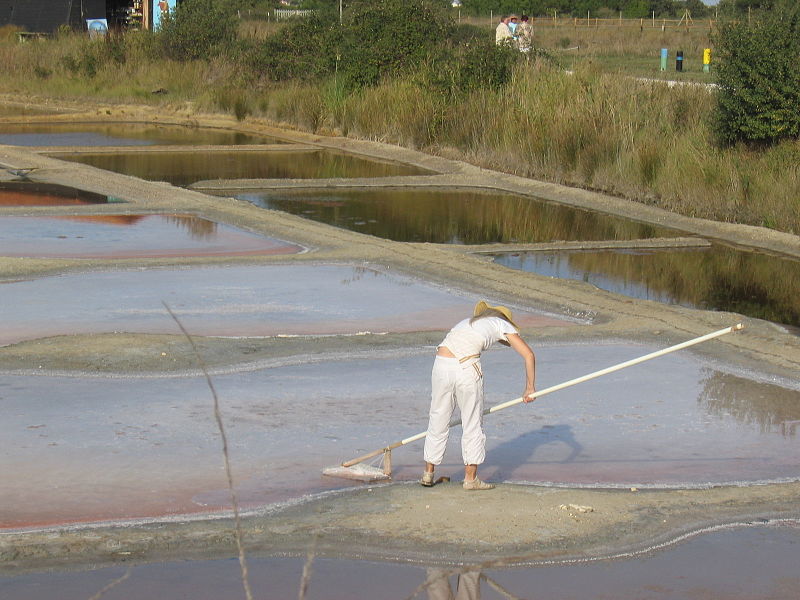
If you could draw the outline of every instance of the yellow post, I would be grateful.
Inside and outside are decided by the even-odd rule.
[[[705,48],[703,54],[703,71],[707,73],[710,71],[711,57],[711,48]]]

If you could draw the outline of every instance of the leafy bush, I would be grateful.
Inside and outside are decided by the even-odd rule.
[[[328,76],[335,71],[337,61],[335,27],[326,14],[293,20],[282,28],[278,33],[269,37],[252,51],[250,63],[255,70],[269,79],[279,81],[294,79],[301,80],[310,80]]]
[[[439,5],[432,6],[433,2],[421,0],[358,0],[350,3],[345,24],[342,29],[339,71],[347,84],[353,87],[359,87],[378,84],[382,77],[408,71],[424,62],[444,38],[450,21]]]
[[[800,11],[795,8],[767,14],[750,25],[746,21],[727,23],[721,28],[716,40],[716,47],[719,64],[717,73],[720,87],[715,118],[715,130],[720,142],[727,145],[738,142],[755,143],[773,143],[781,139],[800,137],[800,61]]]
[[[522,55],[514,48],[507,46],[497,46],[493,40],[483,36],[468,43],[462,44],[442,50],[429,64],[425,72],[425,79],[430,87],[438,91],[453,95],[461,94],[482,89],[499,89],[510,80],[514,66],[521,60]]]
[[[127,59],[127,52],[126,41],[123,35],[115,34],[117,35],[108,35],[103,38],[105,43],[104,53],[107,58],[120,65],[125,63]]]
[[[320,11],[314,16],[294,21],[266,40],[253,55],[253,65],[266,76],[274,80],[327,78],[334,75],[350,89],[378,84],[384,77],[410,71],[426,61],[437,46],[443,43],[450,21],[439,6],[423,0],[353,0],[348,2],[345,21],[341,25],[331,12]]]
[[[487,29],[469,24],[457,24],[447,29],[447,38],[450,43],[455,45],[464,44],[468,44],[478,40],[487,39],[494,39],[494,31],[487,36]]]
[[[33,72],[36,77],[40,79],[45,79],[49,78],[52,74],[52,70],[37,64],[33,68]]]
[[[124,64],[127,60],[127,45],[124,35],[110,35],[100,38],[93,39],[83,36],[79,36],[72,33],[62,33],[62,39],[67,39],[74,44],[73,51],[63,56],[56,62],[72,76],[79,76],[88,79],[93,79],[103,67],[110,64],[116,67]]]
[[[232,1],[208,0],[185,0],[177,5],[176,9],[163,19],[157,33],[163,53],[169,58],[177,60],[191,60],[211,57],[219,53],[223,46],[235,40],[237,31],[236,13]]]

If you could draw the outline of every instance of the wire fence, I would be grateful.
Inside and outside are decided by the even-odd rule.
[[[306,9],[273,9],[272,14],[275,21],[278,21],[301,17],[307,17],[313,15],[315,11]]]
[[[717,19],[702,19],[683,18],[679,19],[655,18],[642,18],[638,19],[622,18],[577,17],[553,15],[555,16],[532,18],[534,26],[540,28],[550,27],[555,28],[588,29],[652,29],[664,31],[686,30],[685,31],[702,29],[707,30],[716,30]],[[499,21],[500,15],[489,15],[489,17],[458,17],[459,23],[466,23],[483,26],[496,27]]]

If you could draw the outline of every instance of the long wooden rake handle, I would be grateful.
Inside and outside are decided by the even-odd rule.
[[[662,356],[745,328],[742,323],[737,324],[687,341],[676,345],[635,358],[550,387],[534,393],[530,397],[537,398],[598,377]],[[381,454],[389,452],[394,449],[426,437],[428,431],[425,431],[399,441],[348,461],[341,463],[342,467],[349,467]],[[484,415],[496,412],[523,402],[524,398],[520,397],[494,406],[483,411]],[[461,424],[461,418],[450,422],[449,428]]]

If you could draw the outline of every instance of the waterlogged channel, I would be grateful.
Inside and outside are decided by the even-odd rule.
[[[60,159],[92,165],[99,168],[153,181],[165,181],[177,186],[185,187],[202,180],[227,179],[309,179],[375,177],[430,174],[422,169],[401,164],[367,159],[343,153],[328,151],[281,152],[275,151],[261,152],[253,150],[245,152],[239,151],[219,151],[198,153],[192,151],[145,153],[141,152],[123,153],[87,153],[58,155]]]
[[[305,251],[301,246],[249,232],[230,226],[192,215],[143,215],[105,214],[101,215],[63,216],[0,216],[0,247],[4,256],[48,258],[115,258],[189,256],[230,256],[284,254],[292,254]]]
[[[0,123],[0,144],[23,146],[134,146],[157,145],[240,145],[281,143],[278,139],[267,136],[254,135],[231,130],[170,125],[123,123]]]
[[[265,208],[279,210],[335,226],[396,241],[465,244],[545,242],[556,240],[620,240],[678,236],[678,231],[506,193],[453,190],[414,189],[410,190],[382,189],[365,191],[259,192],[238,193],[234,196]]]
[[[553,277],[585,281],[599,288],[631,297],[709,310],[729,311],[800,328],[800,260],[741,250],[715,243],[711,248],[656,250],[623,250],[505,253],[493,255],[495,262],[507,267]]]
[[[704,487],[710,484],[769,482],[800,478],[800,390],[750,378],[747,374],[703,361],[688,351],[670,355],[487,417],[487,459],[480,471],[489,481],[619,488],[657,486]],[[5,375],[0,385],[5,415],[0,427],[6,450],[0,455],[0,469],[8,478],[0,490],[1,528],[216,511],[230,506],[208,385],[203,375],[77,376],[44,375],[35,367],[30,374]],[[347,339],[329,354],[319,354],[320,341],[309,345],[316,352],[250,364],[246,370],[217,372],[213,377],[224,419],[239,501],[248,508],[291,500],[327,490],[363,486],[358,482],[322,476],[323,469],[426,429],[433,348],[353,352]],[[648,353],[656,348],[631,344],[540,345],[533,336],[541,389]],[[488,352],[483,359],[488,406],[512,399],[522,391],[521,366],[510,348]],[[419,478],[422,447],[420,441],[393,452],[393,476],[397,482]],[[458,435],[453,434],[439,473],[459,480],[462,468]]]
[[[794,600],[800,587],[796,561],[800,535],[800,526],[790,522],[754,527],[721,529],[647,555],[621,560],[578,564],[512,568],[478,567],[455,569],[432,565],[373,562],[316,558],[309,562],[305,557],[248,557],[249,583],[256,598],[279,600],[300,596],[309,600],[337,600],[346,598],[444,600],[497,600],[544,598],[548,600],[643,600],[704,600],[713,599],[740,600]],[[243,598],[241,573],[238,561],[232,556],[225,559],[125,565],[85,571],[32,573],[14,576],[0,576],[0,590],[5,600],[38,600],[57,597],[61,600],[86,600],[115,582],[102,596],[108,600],[149,600],[153,598],[191,598],[195,600],[229,600]]]
[[[388,271],[368,267],[345,265],[272,265],[250,266],[231,265],[196,268],[156,268],[148,270],[77,273],[6,283],[3,290],[5,326],[0,330],[0,344],[60,335],[122,331],[138,333],[175,333],[175,326],[161,302],[168,302],[193,334],[235,336],[318,335],[439,330],[457,315],[467,315],[479,298]],[[528,310],[516,310],[520,327],[567,326],[576,322]],[[52,298],[58,298],[58,305],[53,307]],[[174,225],[167,220],[163,225],[168,228]]]
[[[0,207],[25,206],[63,206],[101,204],[115,201],[116,200],[107,196],[60,185],[33,182],[29,181],[9,181],[0,183]]]
[[[681,235],[678,231],[510,194],[482,192],[423,190],[371,190],[367,191],[263,192],[238,193],[236,197],[266,208],[279,210],[336,226],[396,241],[456,244],[528,243],[568,241],[631,240]],[[585,281],[605,290],[638,298],[709,310],[729,311],[796,327],[800,325],[800,260],[743,250],[715,243],[710,248],[502,253],[493,254],[494,261],[504,266],[553,277]]]

